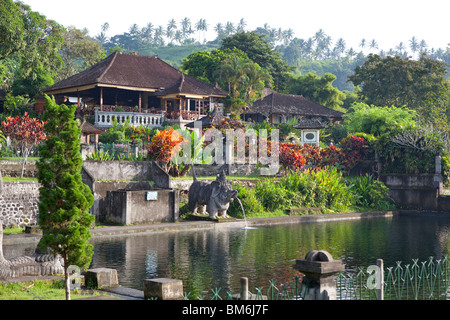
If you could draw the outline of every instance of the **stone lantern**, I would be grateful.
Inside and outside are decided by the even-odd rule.
[[[315,250],[308,253],[304,259],[298,259],[293,267],[295,269],[306,275],[303,279],[303,283],[307,284],[307,292],[305,296],[305,300],[336,300],[336,287],[335,274],[341,271],[344,271],[344,265],[341,260],[334,260],[331,255],[331,254],[323,250]]]

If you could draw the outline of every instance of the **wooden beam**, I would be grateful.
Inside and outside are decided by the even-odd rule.
[[[46,91],[44,93],[49,95],[53,95],[65,93],[73,93],[81,91],[85,91],[96,87],[95,83],[91,85],[88,85],[84,86],[67,88],[65,89],[61,89]]]
[[[151,92],[155,92],[158,90],[156,89],[149,88],[137,87],[124,86],[114,85],[102,84],[98,84],[95,86],[109,88],[114,88],[127,90],[132,91],[140,91]]]

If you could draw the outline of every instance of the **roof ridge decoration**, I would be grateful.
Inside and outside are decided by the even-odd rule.
[[[105,69],[101,75],[97,78],[97,82],[100,82],[106,73],[107,73],[114,63],[116,59],[118,54],[121,54],[121,52],[117,51],[114,52],[114,56],[111,60],[107,68],[105,68]]]
[[[185,81],[185,77],[184,73],[181,73],[181,78],[179,87],[179,91],[181,94],[183,86]]]

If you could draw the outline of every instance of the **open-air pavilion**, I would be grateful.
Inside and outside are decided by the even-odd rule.
[[[74,98],[79,107],[96,108],[95,126],[104,127],[111,126],[113,118],[123,122],[130,118],[130,125],[159,126],[165,119],[182,125],[197,119],[211,111],[217,106],[221,99],[226,97],[227,93],[216,86],[212,86],[184,74],[157,57],[115,52],[95,65],[79,73],[57,83],[43,90],[44,94],[53,95],[60,104],[70,97]]]

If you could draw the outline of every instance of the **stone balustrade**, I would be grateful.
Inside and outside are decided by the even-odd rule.
[[[158,114],[141,113],[129,112],[105,111],[100,111],[98,107],[95,110],[95,126],[102,128],[107,128],[112,127],[115,119],[119,125],[123,125],[129,119],[129,125],[134,127],[138,127],[142,126],[147,128],[151,128],[162,127],[165,117],[164,113]]]

